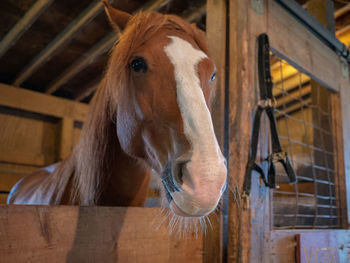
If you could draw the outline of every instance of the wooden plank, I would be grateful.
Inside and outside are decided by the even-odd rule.
[[[58,153],[58,159],[59,161],[65,159],[70,153],[73,148],[73,139],[74,133],[73,135],[74,129],[74,121],[72,118],[66,117],[61,119],[60,128],[60,139]]]
[[[56,159],[57,139],[59,134],[58,129],[58,120],[54,118],[32,113],[21,111],[17,109],[12,109],[1,107],[0,110],[0,150],[3,161],[11,162],[19,164],[31,164],[30,160],[35,161],[32,163],[38,166],[48,162],[54,162]]]
[[[339,183],[341,188],[340,189],[342,195],[342,199],[346,199],[341,206],[342,210],[347,212],[347,218],[342,218],[347,222],[346,226],[349,227],[350,225],[350,117],[349,119],[350,111],[350,105],[349,101],[350,95],[350,82],[349,78],[340,77],[341,81],[340,90],[340,99],[341,115],[339,111],[335,111],[336,115],[338,113],[337,117],[341,118],[336,127],[338,130],[341,126],[341,131],[335,130],[342,135],[343,149],[339,144],[339,150],[344,150],[340,152],[343,153],[344,162],[339,169],[344,171],[340,178],[341,180]],[[348,76],[350,76],[349,68],[347,65]]]
[[[46,161],[48,158],[51,159],[51,163],[53,161],[53,157],[49,157],[45,156],[42,154],[32,154],[20,152],[12,151],[0,151],[0,162],[3,162],[17,164],[25,164],[30,165],[43,166],[48,163]]]
[[[59,49],[61,48],[71,40],[74,34],[84,26],[102,11],[104,7],[102,1],[94,1],[75,19],[42,50],[29,64],[25,66],[21,73],[16,78],[13,83],[14,86],[19,86],[25,81],[41,66]]]
[[[347,206],[348,208],[347,199],[347,189],[345,167],[346,163],[345,162],[344,155],[345,151],[344,146],[344,141],[345,139],[343,133],[341,98],[341,94],[337,93],[331,95],[331,101],[332,123],[332,130],[334,138],[333,151],[335,155],[334,157],[335,171],[335,178],[336,202],[338,208],[338,215],[341,220],[341,224],[342,228],[347,228],[349,224],[348,223],[348,219]]]
[[[350,231],[342,232],[340,235],[333,231],[322,231],[315,233],[300,233],[296,235],[297,241],[297,262],[301,263],[316,262],[343,262],[347,261],[348,257],[347,253],[350,252],[347,247],[344,252],[343,248],[347,246],[350,241]],[[343,238],[347,235],[348,237]]]
[[[186,20],[192,22],[190,23],[194,23],[196,22],[206,14],[208,14],[208,10],[210,10],[205,2],[202,6],[198,7],[195,12],[191,12],[186,15],[185,13],[183,17]],[[218,4],[218,5],[222,6],[222,1],[218,0],[214,2]],[[207,28],[208,30],[208,20],[206,20],[206,24],[207,24],[206,28],[206,32],[208,33]],[[208,1],[208,5],[211,0]],[[222,18],[223,17],[219,18],[222,19]]]
[[[0,194],[0,206],[2,204],[6,204],[7,202],[7,200],[8,194]]]
[[[0,105],[15,108],[61,118],[64,117],[69,117],[79,121],[84,121],[88,111],[88,105],[64,99],[46,95],[41,93],[19,88],[16,88],[12,86],[0,83]]]
[[[0,172],[0,191],[10,191],[15,184],[22,178],[28,174],[18,174],[4,173]]]
[[[225,68],[226,64],[226,33],[227,1],[223,0],[207,0],[206,6],[204,5],[196,12],[186,17],[187,21],[195,21],[199,17],[206,13],[206,32],[207,44],[217,68],[217,86],[215,104],[213,105],[212,112],[213,124],[217,139],[223,153],[224,153],[225,116],[225,86],[226,72]],[[205,254],[204,261],[209,263],[213,262],[222,262],[223,249],[222,220],[223,220],[222,211],[218,211],[209,216],[209,220],[212,222],[204,241]]]
[[[251,214],[249,209],[244,209],[243,203],[241,199],[241,192],[245,170],[249,149],[249,143],[252,111],[254,106],[254,95],[252,79],[255,69],[250,69],[255,60],[254,56],[250,51],[255,48],[255,36],[249,37],[248,19],[250,6],[250,1],[229,1],[229,16],[230,20],[229,29],[229,105],[228,109],[229,137],[229,188],[231,191],[229,196],[228,233],[228,247],[227,256],[228,262],[250,262],[251,222]]]
[[[335,11],[334,16],[335,20],[336,19],[344,15],[345,14],[347,14],[350,10],[350,3],[346,5],[341,8],[339,8],[339,9]]]
[[[54,0],[37,0],[25,14],[16,24],[6,35],[1,41],[0,44],[0,57],[2,57],[7,51],[7,50],[11,48],[22,35],[36,20],[40,15],[53,1]]]
[[[348,245],[350,242],[350,230],[289,230],[279,231],[275,230],[277,231],[272,231],[269,240],[271,242],[270,261],[268,262],[275,263],[280,263],[282,259],[284,263],[293,263],[297,262],[296,253],[297,243],[296,234],[316,236],[322,235],[320,236],[329,235],[335,237],[335,244],[331,247],[336,247],[336,251],[339,253],[340,259],[339,261],[319,261],[321,260],[314,261],[310,260],[309,262],[349,262],[350,249]],[[323,251],[320,246],[319,252]]]
[[[223,153],[224,153],[225,120],[225,88],[226,72],[225,68],[226,64],[226,26],[227,6],[227,2],[222,0],[208,0],[206,6],[206,11],[207,15],[206,20],[206,34],[208,47],[216,64],[217,70],[217,85],[216,98],[212,113],[214,128],[219,144]],[[223,245],[222,234],[222,212],[218,211],[210,217],[213,227],[209,228],[209,232],[205,239],[204,246],[209,253],[206,253],[205,262],[222,262]],[[194,21],[195,17],[193,14],[186,18],[189,21]]]
[[[161,208],[82,207],[64,206],[49,207],[45,206],[16,206],[0,206],[0,248],[1,260],[8,263],[29,261],[38,262],[144,262],[160,263],[167,262],[202,262],[203,254],[202,240],[200,236],[196,238],[191,235],[184,239],[168,234],[167,221],[158,227],[161,218]]]
[[[298,69],[308,74],[314,79],[324,86],[334,91],[339,91],[340,82],[338,72],[341,72],[341,63],[336,53],[332,51],[302,25],[298,22],[285,10],[277,3],[274,1],[267,1],[268,3],[267,13],[268,21],[268,27],[267,32],[270,39],[271,46],[275,52],[289,63]],[[293,42],[289,40],[293,38]]]

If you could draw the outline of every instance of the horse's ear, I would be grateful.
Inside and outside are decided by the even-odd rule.
[[[128,22],[131,18],[132,17],[131,15],[127,13],[116,9],[111,6],[108,2],[108,0],[102,0],[103,3],[105,7],[105,10],[110,22],[113,27],[114,28],[119,31],[123,31],[126,26]]]

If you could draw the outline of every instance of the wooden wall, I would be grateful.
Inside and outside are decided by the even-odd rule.
[[[337,146],[339,179],[336,183],[341,187],[338,191],[342,215],[343,227],[347,227],[349,209],[346,206],[350,203],[349,174],[350,164],[349,151],[350,136],[349,123],[349,78],[342,77],[342,63],[339,57],[325,45],[303,25],[297,21],[274,0],[260,1],[236,1],[229,1],[229,74],[229,140],[230,146],[229,161],[230,187],[232,191],[229,201],[228,262],[271,262],[271,255],[273,255],[277,262],[295,262],[295,242],[293,238],[288,239],[288,243],[281,245],[279,250],[273,249],[273,244],[277,240],[273,233],[271,214],[270,191],[262,183],[257,174],[253,174],[251,195],[248,203],[240,196],[245,173],[245,167],[248,157],[253,115],[258,98],[257,53],[257,37],[262,33],[268,33],[273,52],[287,61],[287,62],[306,73],[330,90],[336,92],[332,99],[336,102],[333,106],[336,129],[336,142]],[[259,147],[259,160],[266,158],[268,147],[268,127],[263,125],[259,140],[263,142]],[[262,4],[262,10],[254,9],[254,4],[258,4]]]
[[[6,203],[7,193],[19,179],[31,173],[39,167],[45,166],[59,161],[66,157],[77,142],[79,138],[83,121],[87,113],[88,106],[84,104],[41,94],[39,93],[10,86],[4,84],[0,84],[0,178],[0,204]]]
[[[1,262],[13,263],[22,262],[35,262],[40,263],[53,262],[140,262],[144,263],[183,262],[203,262],[203,241],[201,235],[190,234],[185,237],[179,236],[175,233],[169,234],[166,219],[161,225],[162,217],[160,208],[75,207],[71,206],[50,207],[42,206],[13,206],[0,206],[0,248]]]

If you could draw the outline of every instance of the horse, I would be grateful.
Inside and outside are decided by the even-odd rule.
[[[172,213],[181,217],[203,218],[215,210],[226,187],[227,167],[215,135],[210,111],[212,102],[215,96],[215,65],[206,45],[204,33],[178,16],[161,14],[152,12],[140,12],[134,15],[115,9],[104,0],[105,10],[111,25],[119,36],[110,54],[108,65],[103,78],[91,102],[79,142],[67,158],[59,163],[40,169],[19,181],[12,189],[8,198],[8,204],[67,205],[142,206],[146,202],[151,171],[155,171],[161,178]]]

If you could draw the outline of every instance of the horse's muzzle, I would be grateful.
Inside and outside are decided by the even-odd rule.
[[[226,177],[227,171],[224,159],[222,162],[217,162],[208,167],[204,164],[189,162],[185,163],[185,165],[181,165],[179,169],[172,169],[169,165],[163,173],[162,180],[166,193],[167,198],[170,204],[170,207],[175,214],[186,217],[199,217],[208,215],[215,210],[226,187]],[[175,177],[173,173],[175,172],[180,173]]]

